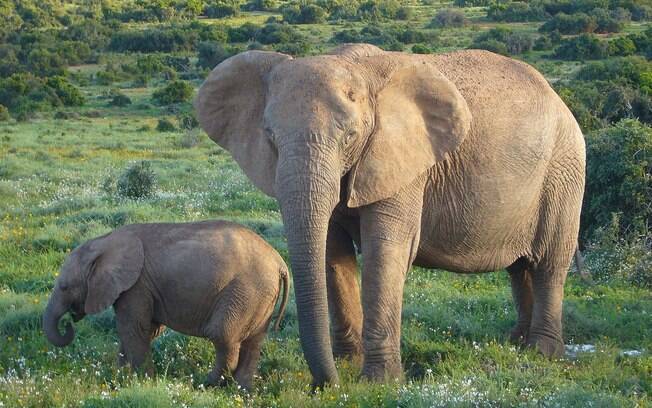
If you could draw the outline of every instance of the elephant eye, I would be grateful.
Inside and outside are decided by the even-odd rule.
[[[271,127],[265,127],[264,130],[264,132],[268,139],[272,142],[274,142],[274,133]]]
[[[357,135],[357,132],[353,129],[347,131],[343,140],[344,145],[347,146],[351,144],[355,139]]]

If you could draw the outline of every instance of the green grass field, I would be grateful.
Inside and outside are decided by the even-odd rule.
[[[40,329],[40,317],[57,271],[68,251],[84,241],[125,223],[223,218],[242,222],[258,232],[288,257],[276,202],[255,190],[226,153],[205,137],[196,147],[180,148],[181,133],[159,133],[152,129],[161,112],[108,109],[91,105],[88,110],[102,109],[102,117],[61,120],[46,118],[28,123],[0,125],[0,220],[0,402],[6,406],[196,406],[424,406],[500,406],[520,404],[536,406],[644,406],[650,403],[652,364],[652,298],[649,291],[617,283],[588,286],[573,275],[567,284],[564,319],[567,344],[595,344],[595,351],[551,362],[530,351],[521,351],[507,343],[505,334],[515,320],[506,272],[464,277],[445,272],[416,269],[409,274],[403,317],[403,355],[407,379],[404,384],[377,385],[358,382],[358,365],[344,361],[339,363],[343,384],[312,396],[308,391],[310,374],[300,352],[295,312],[291,304],[282,332],[270,334],[260,364],[260,376],[252,396],[233,389],[203,389],[201,384],[212,363],[212,345],[202,339],[189,338],[169,331],[153,343],[153,355],[158,374],[155,379],[139,378],[116,368],[117,341],[112,310],[77,323],[78,336],[72,345],[60,350],[48,344]],[[155,197],[134,201],[116,197],[102,187],[132,161],[149,160],[159,179]],[[626,350],[643,351],[641,356],[624,356]]]
[[[206,340],[187,337],[169,330],[153,342],[152,352],[157,375],[150,379],[117,367],[118,341],[112,309],[76,323],[77,337],[71,345],[60,350],[47,342],[41,330],[41,316],[57,273],[68,252],[84,241],[128,223],[227,219],[245,224],[268,240],[287,260],[288,253],[277,203],[254,188],[227,153],[198,131],[159,132],[155,129],[160,118],[176,119],[174,110],[154,105],[150,96],[163,82],[160,78],[150,81],[147,87],[133,87],[131,80],[104,86],[88,80],[80,88],[87,100],[82,108],[65,108],[69,119],[56,119],[53,112],[40,112],[27,122],[0,122],[0,407],[222,407],[226,406],[341,407],[486,407],[490,406],[599,407],[652,406],[652,291],[615,280],[588,285],[571,272],[565,289],[564,330],[569,352],[564,359],[550,361],[530,350],[520,350],[507,342],[507,333],[516,320],[506,271],[467,276],[415,268],[409,273],[404,297],[402,351],[406,376],[404,383],[370,384],[359,379],[359,362],[338,361],[342,384],[311,394],[310,374],[301,352],[293,296],[281,332],[268,334],[252,394],[233,387],[205,389],[202,384],[213,363],[213,346]],[[437,31],[437,52],[469,47],[475,35],[501,24],[534,35],[540,23],[497,24],[487,20],[485,8],[464,8],[471,25]],[[133,201],[115,194],[115,183],[125,168],[143,159],[150,163],[157,177],[154,196]],[[295,25],[313,46],[312,54],[329,50],[332,34],[345,28],[363,28],[366,22]],[[547,59],[542,52],[533,51],[518,57],[540,69],[551,82],[571,76],[582,63]],[[107,62],[119,63],[136,59],[134,55],[102,54],[99,63],[80,65],[68,69],[80,79],[103,70]],[[408,25],[424,30],[438,9],[451,6],[449,2],[413,6],[415,17]],[[247,12],[237,17],[201,22],[237,26],[247,22],[261,24],[277,13]],[[108,106],[110,88],[118,88],[134,102],[122,108]],[[648,25],[629,23],[623,34],[643,31]],[[186,53],[195,62],[196,53]],[[191,77],[194,87],[200,80]]]

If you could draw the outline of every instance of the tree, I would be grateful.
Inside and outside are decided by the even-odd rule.
[[[585,196],[582,214],[582,236],[589,239],[597,229],[611,223],[613,213],[620,213],[619,226],[622,233],[635,231],[647,235],[652,224],[652,152],[652,128],[630,119],[619,122],[611,127],[586,135],[587,149],[587,172]]]

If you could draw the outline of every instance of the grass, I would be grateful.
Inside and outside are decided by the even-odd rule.
[[[201,385],[213,362],[211,343],[168,331],[154,342],[152,350],[158,376],[147,379],[117,368],[117,338],[112,310],[77,322],[77,339],[62,350],[48,344],[40,329],[40,317],[58,270],[69,251],[81,242],[127,223],[224,218],[243,223],[262,235],[287,259],[287,250],[277,203],[254,189],[227,153],[202,134],[188,143],[184,132],[160,133],[154,130],[159,118],[175,116],[151,103],[151,94],[161,83],[153,80],[147,88],[130,88],[130,83],[114,84],[134,102],[126,108],[108,107],[108,87],[92,85],[82,87],[88,101],[75,119],[57,120],[48,112],[27,123],[0,123],[0,407],[78,406],[82,407],[273,406],[285,407],[440,406],[652,406],[652,293],[616,280],[589,286],[571,275],[565,290],[564,321],[566,344],[594,344],[596,352],[550,361],[528,350],[519,350],[506,341],[506,333],[516,321],[506,272],[465,276],[416,268],[409,274],[404,297],[402,351],[406,376],[404,384],[369,384],[359,379],[359,362],[338,361],[342,384],[314,394],[309,392],[310,376],[299,346],[295,307],[292,299],[282,332],[270,334],[264,348],[255,392],[247,394],[236,388],[206,389]],[[109,187],[126,167],[138,160],[148,160],[158,177],[154,197],[135,201],[117,197]],[[472,25],[464,28],[438,31],[438,51],[467,47],[475,34],[496,25],[485,20],[481,8],[466,9]],[[579,63],[548,60],[541,52],[519,56],[538,67],[550,80],[567,77]],[[320,51],[328,49],[332,33],[350,25],[359,29],[364,23],[299,26]],[[423,28],[443,4],[415,7],[417,19],[409,24]],[[230,25],[265,21],[270,13],[248,13],[225,21]],[[101,64],[73,68],[83,76],[99,71]],[[534,33],[537,24],[514,24],[511,28]],[[640,356],[627,356],[626,350],[643,351]],[[103,60],[121,60],[124,56],[108,55]],[[642,27],[632,24],[626,31],[640,31]]]
[[[375,385],[358,381],[359,365],[344,361],[338,363],[344,384],[313,395],[308,392],[309,372],[300,352],[295,308],[292,304],[282,333],[270,335],[264,350],[255,392],[249,396],[234,388],[204,389],[201,384],[212,363],[212,345],[203,339],[189,338],[170,331],[154,342],[153,355],[158,374],[155,379],[140,378],[116,367],[117,340],[111,310],[76,323],[77,337],[73,345],[60,350],[48,344],[40,329],[40,317],[57,271],[69,250],[85,240],[126,223],[224,218],[242,222],[266,238],[287,258],[287,252],[277,204],[254,189],[225,152],[204,137],[192,148],[179,148],[181,134],[139,130],[143,123],[152,123],[156,118],[129,112],[122,116],[115,112],[105,118],[84,118],[61,121],[46,119],[25,123],[0,125],[0,132],[11,137],[0,145],[3,172],[0,181],[0,343],[0,401],[6,406],[197,406],[474,406],[536,405],[555,406],[644,406],[650,404],[652,364],[652,297],[649,291],[615,283],[588,286],[572,277],[567,285],[564,317],[567,343],[594,344],[598,351],[552,362],[529,351],[521,351],[507,343],[505,334],[515,321],[507,277],[504,272],[474,276],[460,276],[441,271],[414,270],[408,277],[403,318],[403,355],[407,381],[403,384]],[[101,186],[135,160],[150,160],[158,180],[155,197],[138,201],[126,200],[106,193]],[[629,357],[622,354],[624,350],[644,350],[641,356]]]

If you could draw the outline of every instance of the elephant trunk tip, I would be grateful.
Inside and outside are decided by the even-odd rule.
[[[46,337],[50,343],[58,347],[64,347],[70,344],[74,339],[75,335],[75,331],[71,322],[67,322],[64,330],[64,334],[62,335],[59,330],[58,325],[60,318],[53,318],[46,313],[43,318],[43,327]]]

